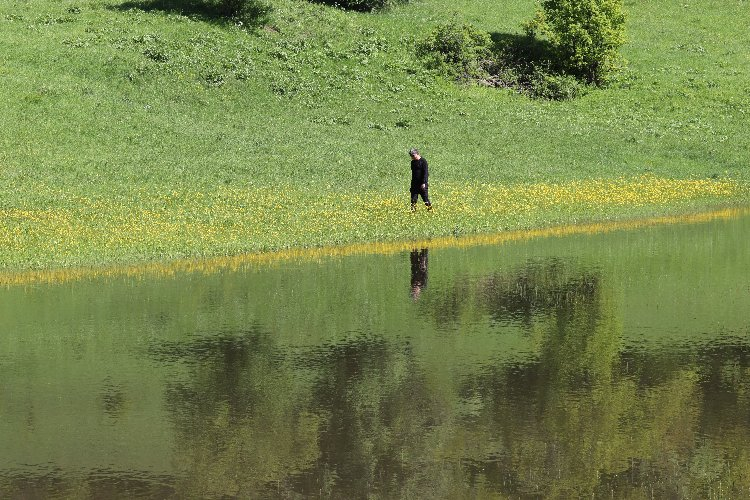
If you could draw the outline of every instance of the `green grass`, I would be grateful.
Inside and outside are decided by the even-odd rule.
[[[138,8],[138,1],[0,1],[0,209],[75,213],[87,226],[159,205],[169,219],[185,220],[188,228],[196,192],[210,200],[225,190],[263,192],[287,209],[253,206],[252,197],[233,214],[262,212],[270,227],[283,227],[291,216],[304,220],[287,239],[249,232],[199,244],[189,230],[167,250],[156,234],[137,233],[138,245],[100,244],[101,236],[66,246],[65,256],[42,248],[44,231],[26,239],[22,235],[34,231],[33,220],[3,219],[0,228],[17,235],[15,243],[0,242],[0,268],[10,269],[101,264],[275,249],[292,245],[307,246],[488,231],[603,218],[626,217],[747,201],[750,98],[749,3],[738,1],[668,2],[627,1],[629,43],[622,50],[629,64],[617,82],[570,102],[535,101],[508,91],[457,85],[425,70],[414,54],[414,42],[455,15],[495,33],[520,33],[520,24],[534,14],[533,0],[499,2],[423,0],[378,14],[350,13],[298,0],[275,0],[269,25],[253,32],[202,17]],[[729,195],[637,206],[614,206],[599,210],[581,205],[500,220],[490,210],[465,219],[455,215],[408,227],[408,147],[419,147],[431,164],[431,193],[439,205],[446,185],[474,191],[478,183],[502,186],[653,176],[672,179],[729,179],[743,187]],[[355,203],[365,206],[373,196],[379,202],[403,199],[404,211],[392,210],[386,221],[360,216],[361,230],[339,234],[306,231],[326,199],[333,209]],[[83,198],[99,200],[109,213],[76,205]],[[158,204],[166,195],[177,201],[168,206]]]

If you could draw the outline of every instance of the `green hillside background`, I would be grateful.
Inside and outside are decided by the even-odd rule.
[[[426,69],[415,53],[415,44],[442,23],[457,18],[502,38],[518,36],[537,8],[533,0],[471,1],[422,0],[374,13],[356,13],[298,0],[275,0],[267,23],[257,28],[242,27],[185,4],[178,11],[166,1],[0,1],[0,205],[5,221],[0,257],[4,270],[114,263],[344,243],[502,230],[585,220],[628,217],[747,201],[748,116],[750,112],[750,4],[736,1],[626,1],[628,41],[621,51],[628,64],[608,88],[591,90],[581,98],[561,102],[529,99],[512,91],[458,83]],[[606,207],[553,206],[525,215],[454,211],[457,203],[490,203],[481,186],[513,186],[638,177],[645,174],[656,178],[726,180],[743,187],[724,195],[697,195],[678,206],[672,202]],[[408,147],[418,147],[431,164],[431,191],[437,208],[434,219],[408,219]],[[345,213],[348,227],[340,232],[309,229]],[[250,234],[242,221],[264,228],[261,234]],[[368,216],[369,205],[378,205],[378,216]]]

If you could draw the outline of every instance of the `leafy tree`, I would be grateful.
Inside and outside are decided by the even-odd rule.
[[[547,37],[557,49],[565,70],[592,83],[603,84],[609,75],[619,66],[621,59],[618,51],[625,40],[625,17],[622,7],[622,0],[542,0],[540,9],[533,20],[526,25],[527,32],[532,35],[538,33]]]

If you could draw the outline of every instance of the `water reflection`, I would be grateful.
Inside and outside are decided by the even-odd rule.
[[[415,249],[411,251],[410,255],[411,271],[411,296],[414,301],[418,300],[423,290],[427,286],[428,270],[428,248],[423,248],[419,250]]]
[[[0,303],[29,314],[0,317],[4,355],[0,362],[0,441],[0,497],[286,498],[291,497],[372,498],[583,497],[745,497],[750,491],[750,299],[747,292],[750,257],[741,251],[750,222],[745,219],[719,225],[663,229],[642,234],[555,240],[512,247],[432,252],[433,265],[427,294],[428,249],[419,249],[389,258],[365,258],[184,281],[94,284],[73,289],[35,289],[6,294]],[[33,315],[39,307],[59,311],[54,315]],[[704,294],[696,306],[696,282]],[[676,247],[691,250],[674,258]]]
[[[557,258],[531,262],[511,272],[491,274],[483,278],[479,284],[485,305],[494,321],[505,323],[518,322],[530,327],[534,318],[556,311],[562,312],[584,307],[588,303],[595,303],[597,295],[601,292],[601,276],[597,271],[578,268]]]
[[[116,420],[118,418],[124,413],[127,402],[127,397],[122,387],[108,380],[102,389],[100,396],[102,408],[105,414],[111,418]]]
[[[282,352],[268,333],[248,332],[231,336],[224,335],[191,341],[182,345],[164,344],[154,346],[150,352],[160,360],[190,366],[189,376],[182,382],[168,384],[166,400],[178,434],[178,456],[185,458],[179,469],[188,472],[176,482],[175,492],[178,497],[255,496],[284,492],[307,491],[347,498],[359,497],[365,492],[380,493],[390,497],[399,493],[417,470],[402,457],[415,453],[414,446],[423,441],[444,414],[427,386],[428,381],[408,344],[389,343],[382,338],[360,337],[343,344],[332,344],[297,355]]]
[[[182,343],[169,343],[155,346],[151,352],[161,360],[177,364],[188,363],[187,377],[167,384],[165,398],[176,432],[175,441],[178,468],[182,473],[176,482],[175,493],[179,498],[252,497],[281,483],[291,474],[308,468],[319,457],[318,436],[321,418],[309,409],[311,398],[309,384],[298,379],[294,362],[282,353],[271,335],[254,330],[230,335],[224,334]]]
[[[97,469],[81,473],[74,472],[58,467],[38,467],[33,470],[20,473],[4,472],[0,477],[0,490],[5,498],[15,499],[58,498],[86,499],[137,498],[171,498],[175,491],[172,485],[173,479],[169,474],[164,476],[142,472],[127,472],[105,469]]]

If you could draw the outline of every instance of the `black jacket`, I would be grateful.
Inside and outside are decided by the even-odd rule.
[[[419,188],[423,184],[428,185],[428,163],[423,157],[418,160],[411,160],[411,168],[412,172],[411,185],[412,188]]]

